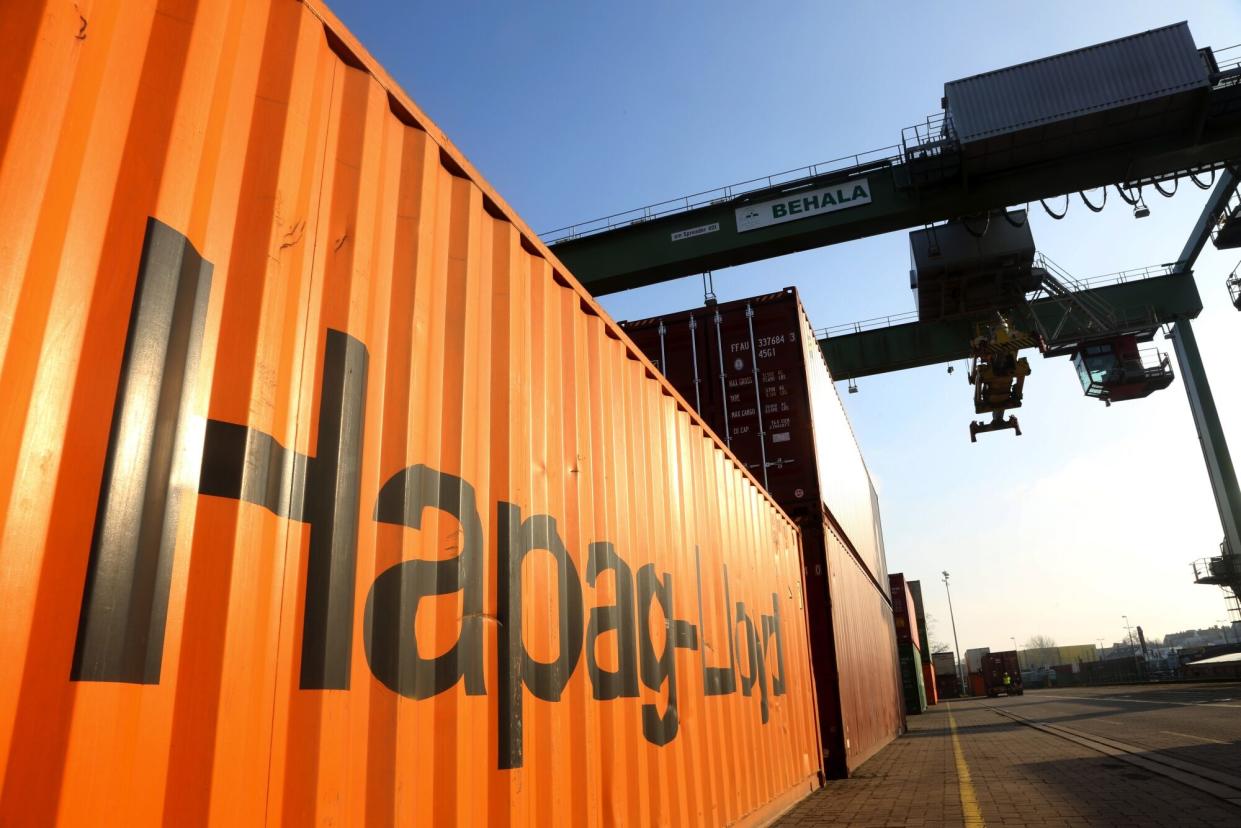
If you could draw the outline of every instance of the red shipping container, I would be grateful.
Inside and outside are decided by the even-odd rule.
[[[892,606],[898,643],[911,644],[921,652],[923,644],[920,639],[916,622],[916,611],[912,593],[903,574],[895,573],[888,576],[891,590]]]
[[[937,679],[932,664],[923,661],[922,666],[926,696],[928,705],[934,705],[938,703],[938,698]]]
[[[887,588],[887,573],[877,496],[833,380],[795,288],[789,287],[779,292],[622,323],[622,327],[791,516],[817,515],[822,506],[879,588]]]

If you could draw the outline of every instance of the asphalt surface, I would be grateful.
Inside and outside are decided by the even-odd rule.
[[[909,730],[857,769],[849,779],[831,781],[782,816],[776,824],[784,828],[837,825],[873,828],[951,826],[1019,828],[1078,828],[1083,825],[1116,828],[1194,828],[1239,828],[1241,821],[1241,683],[1226,685],[1172,685],[1029,691],[1020,698],[944,700],[921,715],[908,716]]]
[[[954,705],[987,704],[1009,710],[1032,721],[1056,725],[1103,737],[1235,774],[1241,774],[1241,683],[1137,685],[1106,687],[1069,687],[1049,689],[1027,689],[1025,695],[976,701],[955,701]]]

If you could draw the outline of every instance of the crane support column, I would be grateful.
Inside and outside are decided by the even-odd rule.
[[[1241,491],[1203,364],[1190,319],[1182,318],[1174,324],[1171,335],[1188,400],[1203,452],[1226,541],[1225,554],[1241,555]]]

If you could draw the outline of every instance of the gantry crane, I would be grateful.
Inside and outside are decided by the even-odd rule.
[[[1241,66],[1219,62],[1212,50],[1197,48],[1185,22],[1104,44],[946,84],[942,111],[903,131],[899,144],[651,205],[544,233],[543,239],[589,291],[599,295],[850,240],[973,215],[981,228],[991,210],[1120,184],[1119,197],[1139,203],[1143,186],[1164,185],[1195,172],[1203,179],[1241,155]],[[1160,82],[1144,86],[1139,79],[1153,75]],[[1165,65],[1178,67],[1170,76],[1160,74]],[[1042,66],[1054,76],[1028,72]],[[1040,95],[1013,96],[1036,88]]]
[[[1168,329],[1202,445],[1226,538],[1204,584],[1231,574],[1241,579],[1241,494],[1189,321],[1200,313],[1202,305],[1191,274],[1199,252],[1212,234],[1218,247],[1241,246],[1241,211],[1230,205],[1241,163],[1241,59],[1196,46],[1185,22],[944,85],[942,111],[903,132],[899,144],[602,218],[543,235],[555,254],[596,296],[858,238],[921,226],[933,238],[957,228],[984,238],[997,226],[1022,222],[1008,207],[1078,194],[1092,211],[1101,209],[1110,187],[1141,218],[1149,213],[1142,190],[1148,186],[1167,195],[1185,178],[1213,193],[1181,255],[1171,265],[1148,269],[1131,279],[1125,273],[1105,284],[1068,285],[1049,268],[1047,259],[992,283],[997,292],[980,301],[976,288],[987,280],[941,280],[940,299],[958,303],[949,312],[922,314],[922,291],[932,294],[935,280],[923,281],[918,321],[826,332],[820,340],[829,367],[838,381],[967,357],[998,337],[995,327],[980,333],[979,324],[1000,315],[1005,325],[1038,332],[1045,356],[1072,355],[1087,394],[1108,402],[1139,397],[1171,381],[1171,365],[1162,356],[1154,366],[1143,363],[1138,346],[1162,326]],[[1021,402],[1015,361],[1008,376],[1007,396],[985,404]],[[1241,280],[1228,284],[1241,308]],[[1241,595],[1241,580],[1226,578],[1234,596]],[[998,384],[975,394],[1001,396]]]

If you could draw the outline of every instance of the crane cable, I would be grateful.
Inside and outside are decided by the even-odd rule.
[[[1199,188],[1205,190],[1210,188],[1215,183],[1216,175],[1216,168],[1210,169],[1211,177],[1208,183],[1204,184],[1198,181],[1196,172],[1190,171],[1189,176],[1190,180]]]
[[[964,215],[961,219],[961,223],[965,230],[972,236],[979,239],[983,238],[989,229],[991,218],[991,214],[989,210],[986,214],[986,222],[981,232],[975,232],[969,225],[967,219]]]
[[[1007,209],[1003,210],[1002,214],[1007,222],[1012,226],[1019,229],[1025,226],[1028,222],[1028,201],[1023,207],[1022,212],[1025,217],[1021,222],[1017,222],[1012,219]]]
[[[1171,192],[1167,192],[1160,186],[1160,182],[1156,180],[1152,182],[1154,188],[1162,195],[1169,198],[1175,195],[1178,186],[1179,180],[1178,178],[1172,178],[1174,185]]]
[[[1133,197],[1125,193],[1120,184],[1116,184],[1115,187],[1121,198],[1128,204],[1136,207],[1139,202],[1141,195],[1139,186],[1137,197]]]
[[[1044,199],[1040,198],[1040,203],[1049,216],[1056,220],[1061,220],[1066,216],[1069,208],[1069,195],[1065,193],[1065,209],[1058,215],[1050,208],[1049,208]]]
[[[1084,191],[1079,191],[1079,195],[1085,206],[1093,212],[1098,213],[1102,211],[1106,205],[1107,195],[1106,184],[1102,188],[1103,198],[1102,203],[1097,207],[1088,200]]]

